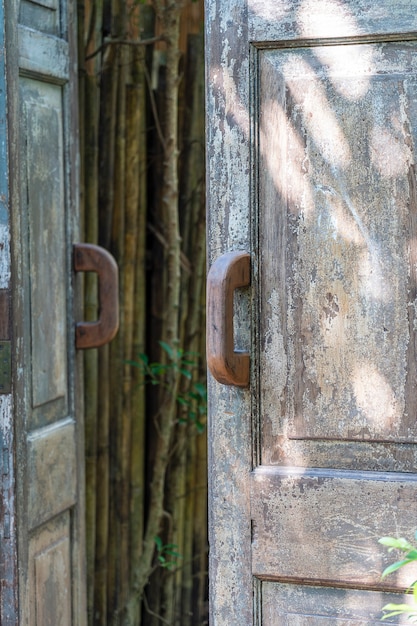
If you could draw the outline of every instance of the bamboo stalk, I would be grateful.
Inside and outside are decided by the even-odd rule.
[[[137,110],[139,117],[137,123],[138,178],[139,190],[137,213],[137,237],[134,305],[135,309],[132,352],[134,360],[146,352],[145,340],[146,318],[146,237],[147,207],[147,153],[146,138],[147,134],[146,103],[146,81],[144,73],[144,66],[148,51],[141,49],[135,51],[132,73],[132,80],[138,90]],[[142,553],[142,543],[144,531],[145,501],[145,452],[146,448],[145,431],[145,392],[143,375],[139,368],[132,368],[132,423],[130,485],[130,546],[131,572],[129,605],[126,610],[126,623],[141,626],[141,610],[139,598],[132,590],[135,574],[139,566]],[[138,18],[138,26],[143,38],[151,38],[154,31],[154,12],[151,6],[140,6]]]
[[[202,35],[190,35],[188,39],[187,72],[187,99],[189,103],[189,111],[186,118],[188,122],[184,127],[185,154],[183,170],[183,196],[186,212],[191,217],[188,221],[188,231],[184,231],[184,239],[188,244],[187,254],[193,261],[193,270],[189,282],[186,332],[184,338],[184,344],[187,350],[200,356],[200,367],[204,360],[204,354],[200,354],[202,329],[205,323],[204,312],[201,301],[205,286],[205,217],[204,184],[204,60]],[[182,601],[182,619],[185,626],[195,623],[197,609],[194,599],[194,577],[196,573],[196,547],[195,536],[203,532],[196,522],[199,513],[198,506],[203,505],[203,512],[207,507],[198,497],[200,473],[196,472],[198,462],[197,450],[201,453],[199,446],[200,435],[196,437],[195,432],[189,443],[187,462],[187,490],[186,497],[187,505],[185,533],[187,540],[184,558],[187,564],[187,570],[184,574]]]
[[[94,626],[107,626],[107,578],[109,566],[107,555],[109,529],[109,420],[110,412],[108,395],[105,391],[105,385],[109,378],[109,347],[105,346],[99,349],[99,369],[100,391],[98,397],[97,458],[97,467],[96,520],[95,563],[94,602]]]
[[[132,401],[132,385],[131,366],[126,362],[133,359],[134,306],[135,296],[135,268],[137,241],[137,213],[139,201],[139,168],[138,147],[139,124],[138,87],[129,86],[126,93],[126,154],[125,207],[125,230],[123,257],[124,289],[124,325],[123,348],[123,395],[122,412],[119,418],[120,425],[118,455],[117,462],[120,468],[116,475],[119,479],[115,485],[116,490],[114,495],[117,505],[119,533],[116,539],[118,543],[118,557],[120,561],[120,576],[119,580],[120,590],[119,606],[123,609],[127,604],[130,587],[130,530],[129,526],[130,506],[131,420],[133,406]]]
[[[82,122],[80,132],[82,143],[81,153],[82,157],[82,183],[84,207],[83,231],[83,240],[96,244],[98,236],[98,144],[99,92],[95,75],[98,68],[98,62],[83,65],[83,59],[89,48],[97,45],[101,32],[101,2],[89,2],[85,2],[84,27],[79,48],[79,63],[83,70],[84,99],[80,106]],[[97,484],[96,480],[97,452],[98,381],[98,359],[97,350],[90,350],[84,353],[84,382],[86,478],[86,532],[87,564],[87,601],[88,623],[93,625],[94,605],[96,516],[96,504]],[[85,320],[97,320],[97,282],[94,276],[87,274],[85,278]],[[81,25],[83,15],[79,15]]]
[[[108,550],[109,534],[109,499],[110,455],[109,451],[110,429],[110,415],[109,382],[113,376],[110,367],[109,346],[99,349],[99,377],[100,381],[98,415],[99,420],[97,446],[97,504],[96,527],[96,560],[94,625],[99,626],[108,626],[107,616],[112,609],[108,589],[109,585],[108,580],[113,571],[113,565],[109,558]],[[111,229],[113,209],[114,193],[113,185],[115,160],[117,69],[115,62],[116,51],[112,48],[102,57],[102,62],[100,87],[101,91],[100,106],[99,153],[99,242],[106,250],[110,248]],[[111,1],[103,0],[103,30],[108,26],[105,22],[105,16],[111,15]]]
[[[196,443],[197,445],[195,459],[195,474],[199,477],[195,491],[195,509],[193,540],[194,554],[192,579],[193,581],[193,595],[192,612],[195,617],[195,623],[203,625],[208,623],[208,592],[207,588],[208,570],[207,505],[207,431],[202,436],[198,437]]]
[[[180,244],[178,210],[178,151],[177,147],[178,129],[177,111],[178,101],[179,52],[178,48],[180,15],[183,2],[174,3],[163,6],[162,1],[156,0],[156,10],[163,24],[167,42],[166,68],[165,117],[165,143],[162,190],[162,212],[168,247],[166,254],[167,287],[166,294],[165,314],[161,336],[168,345],[177,347],[179,338],[179,321],[180,265]],[[155,461],[152,474],[148,515],[144,539],[142,566],[135,580],[135,591],[142,596],[152,565],[154,550],[154,537],[159,534],[164,511],[164,493],[166,469],[176,411],[176,398],[178,387],[178,375],[173,369],[168,380],[170,391],[165,393],[156,418],[158,422]]]
[[[116,142],[116,162],[114,182],[114,200],[112,229],[111,250],[119,265],[120,323],[118,334],[110,346],[111,364],[111,377],[109,383],[109,390],[111,401],[111,420],[110,443],[111,472],[109,521],[110,521],[108,549],[109,558],[112,565],[108,576],[109,616],[109,624],[120,625],[120,611],[126,601],[127,587],[129,581],[128,538],[127,522],[129,502],[128,492],[129,486],[124,479],[130,451],[125,449],[126,431],[130,425],[125,423],[123,409],[123,370],[126,323],[125,309],[126,305],[126,288],[125,251],[124,247],[125,237],[126,157],[126,115],[127,49],[119,48],[118,53],[118,66]]]

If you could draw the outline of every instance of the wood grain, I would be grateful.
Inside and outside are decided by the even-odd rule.
[[[263,579],[300,581],[299,583],[312,582],[334,586],[404,590],[417,575],[417,567],[410,566],[410,572],[402,571],[381,581],[381,572],[393,560],[385,549],[378,545],[378,538],[385,535],[409,536],[415,522],[415,502],[417,481],[414,475],[398,473],[394,475],[380,472],[355,472],[297,468],[257,467],[252,476],[251,514],[253,526],[252,559],[253,574]]]

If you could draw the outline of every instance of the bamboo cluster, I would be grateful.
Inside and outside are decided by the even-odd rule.
[[[204,380],[205,205],[204,200],[204,65],[201,3],[156,1],[145,5],[134,0],[79,0],[79,32],[82,200],[85,241],[105,246],[118,261],[120,272],[120,331],[110,346],[85,352],[85,406],[88,611],[90,625],[203,625],[207,618],[207,483],[206,438],[200,423],[189,417],[195,414],[193,387]],[[97,318],[97,285],[93,275],[85,277],[86,320]],[[147,363],[160,363],[164,378],[148,386],[144,355]],[[194,362],[186,376],[181,373],[185,360]]]

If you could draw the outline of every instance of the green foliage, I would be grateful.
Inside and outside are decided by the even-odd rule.
[[[158,535],[154,539],[156,546],[156,552],[158,564],[162,567],[168,570],[172,571],[177,565],[177,561],[182,558],[181,554],[177,552],[177,544],[164,544],[162,540]]]
[[[383,537],[378,542],[387,547],[389,552],[396,550],[405,553],[404,558],[388,566],[382,573],[382,578],[411,563],[417,560],[417,548],[403,538]],[[400,615],[408,615],[407,619],[417,624],[417,579],[408,588],[405,592],[413,595],[413,604],[389,603],[383,607],[384,614],[382,619],[386,619],[392,617]],[[417,540],[417,531],[414,538]]]
[[[176,373],[189,382],[188,390],[177,392],[176,398],[178,405],[186,409],[185,413],[186,417],[180,417],[179,422],[184,423],[189,422],[193,423],[199,433],[203,433],[205,426],[205,419],[207,411],[207,395],[205,383],[193,380],[193,374],[198,369],[198,364],[194,357],[198,356],[173,347],[162,341],[158,342],[167,357],[167,362],[150,362],[148,355],[140,353],[137,361],[128,361],[128,364],[140,368],[144,377],[144,384],[157,385],[161,386],[169,391],[171,390],[170,379],[170,374]]]

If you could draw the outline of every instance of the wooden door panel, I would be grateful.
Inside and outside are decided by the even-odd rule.
[[[43,526],[31,536],[29,547],[29,580],[27,597],[28,603],[27,609],[28,625],[33,626],[67,626],[74,623],[78,623],[78,617],[72,622],[72,600],[71,593],[73,582],[72,578],[73,574],[71,563],[71,521],[68,512]]]
[[[31,432],[28,438],[28,472],[31,477],[28,487],[28,524],[29,530],[35,528],[61,512],[72,508],[77,501],[76,436],[75,425],[72,419],[68,419]]]
[[[358,590],[338,589],[327,589],[313,586],[297,587],[293,585],[268,582],[261,582],[260,591],[262,611],[262,626],[322,626],[371,626],[392,623],[392,621],[380,621],[383,606],[388,602],[398,602],[400,599],[405,602],[410,602],[410,598],[396,594],[390,594]],[[397,623],[408,623],[405,621]]]
[[[414,162],[414,139],[416,132],[416,44],[403,44],[383,44],[343,47],[343,58],[363,59],[364,73],[358,80],[339,59],[337,46],[262,52],[260,62],[260,141],[261,263],[262,305],[267,325],[263,331],[261,384],[264,390],[265,455],[275,455],[273,436],[281,434],[284,427],[290,439],[319,439],[375,441],[416,441],[416,346],[415,327],[416,278],[414,266],[417,217]],[[335,62],[323,64],[323,56]]]
[[[336,76],[319,64],[321,49],[260,52],[260,202],[266,216],[261,219],[261,282],[265,276],[263,305],[267,322],[261,351],[263,400],[261,458],[264,463],[395,471],[415,471],[415,450],[398,445],[387,446],[377,440],[415,441],[415,325],[414,316],[415,278],[412,268],[415,233],[415,207],[413,154],[415,109],[414,45],[378,45],[360,47],[366,59],[377,53],[383,63],[383,75],[371,78],[376,83],[348,108],[343,100],[354,93],[354,80],[337,67]],[[338,479],[340,475],[327,476],[325,489],[311,486],[306,478],[294,479],[291,489],[282,489],[282,478],[258,472],[255,479],[272,483],[253,490],[251,506],[254,527],[253,572],[260,577],[314,579],[342,585],[378,586],[386,562],[377,546],[377,538],[387,533],[409,535],[414,526],[415,481],[406,479],[400,492],[396,484]],[[318,624],[332,622],[333,618],[291,616],[289,623]],[[339,168],[350,152],[356,163],[342,167],[345,178],[342,189],[334,189],[335,174],[340,186]],[[405,580],[388,581],[402,589],[411,581],[406,573]],[[398,147],[390,162],[387,148],[390,142]],[[295,74],[284,75],[291,56]],[[279,244],[263,247],[267,238]],[[363,146],[374,141],[369,152]],[[323,440],[339,440],[337,445]],[[375,109],[381,118],[375,122]],[[332,58],[330,47],[325,53]]]
[[[416,412],[416,251],[417,203],[414,159],[416,132],[416,43],[411,41],[315,46],[264,50],[257,52],[259,127],[260,320],[260,464],[252,476],[251,517],[253,526],[252,573],[262,579],[285,580],[374,589],[381,586],[380,574],[388,562],[376,539],[386,534],[410,535],[414,527],[417,486],[415,472]],[[414,573],[401,572],[384,584],[402,591]],[[299,624],[322,624],[321,618],[293,618]],[[407,442],[408,463],[401,442]]]
[[[29,198],[27,205],[29,233],[30,293],[31,343],[32,363],[32,408],[51,403],[57,404],[57,410],[37,411],[39,425],[66,415],[67,407],[67,349],[66,283],[63,279],[66,275],[66,241],[65,228],[64,147],[62,98],[62,86],[21,78],[22,124],[21,140],[24,146],[25,156],[24,169],[27,173],[24,197]]]
[[[270,468],[260,467],[253,472],[251,494],[251,515],[253,527],[252,544],[252,573],[262,579],[299,580],[303,582],[320,582],[324,584],[368,588],[382,587],[403,590],[411,579],[417,578],[417,567],[402,570],[382,583],[380,574],[392,559],[378,547],[377,538],[386,535],[387,525],[400,536],[408,535],[415,522],[416,477],[408,474],[391,475],[387,473],[355,472],[320,470]]]
[[[20,5],[20,11],[19,20],[20,24],[54,35],[59,35],[61,24],[61,7],[58,0],[21,0]]]

